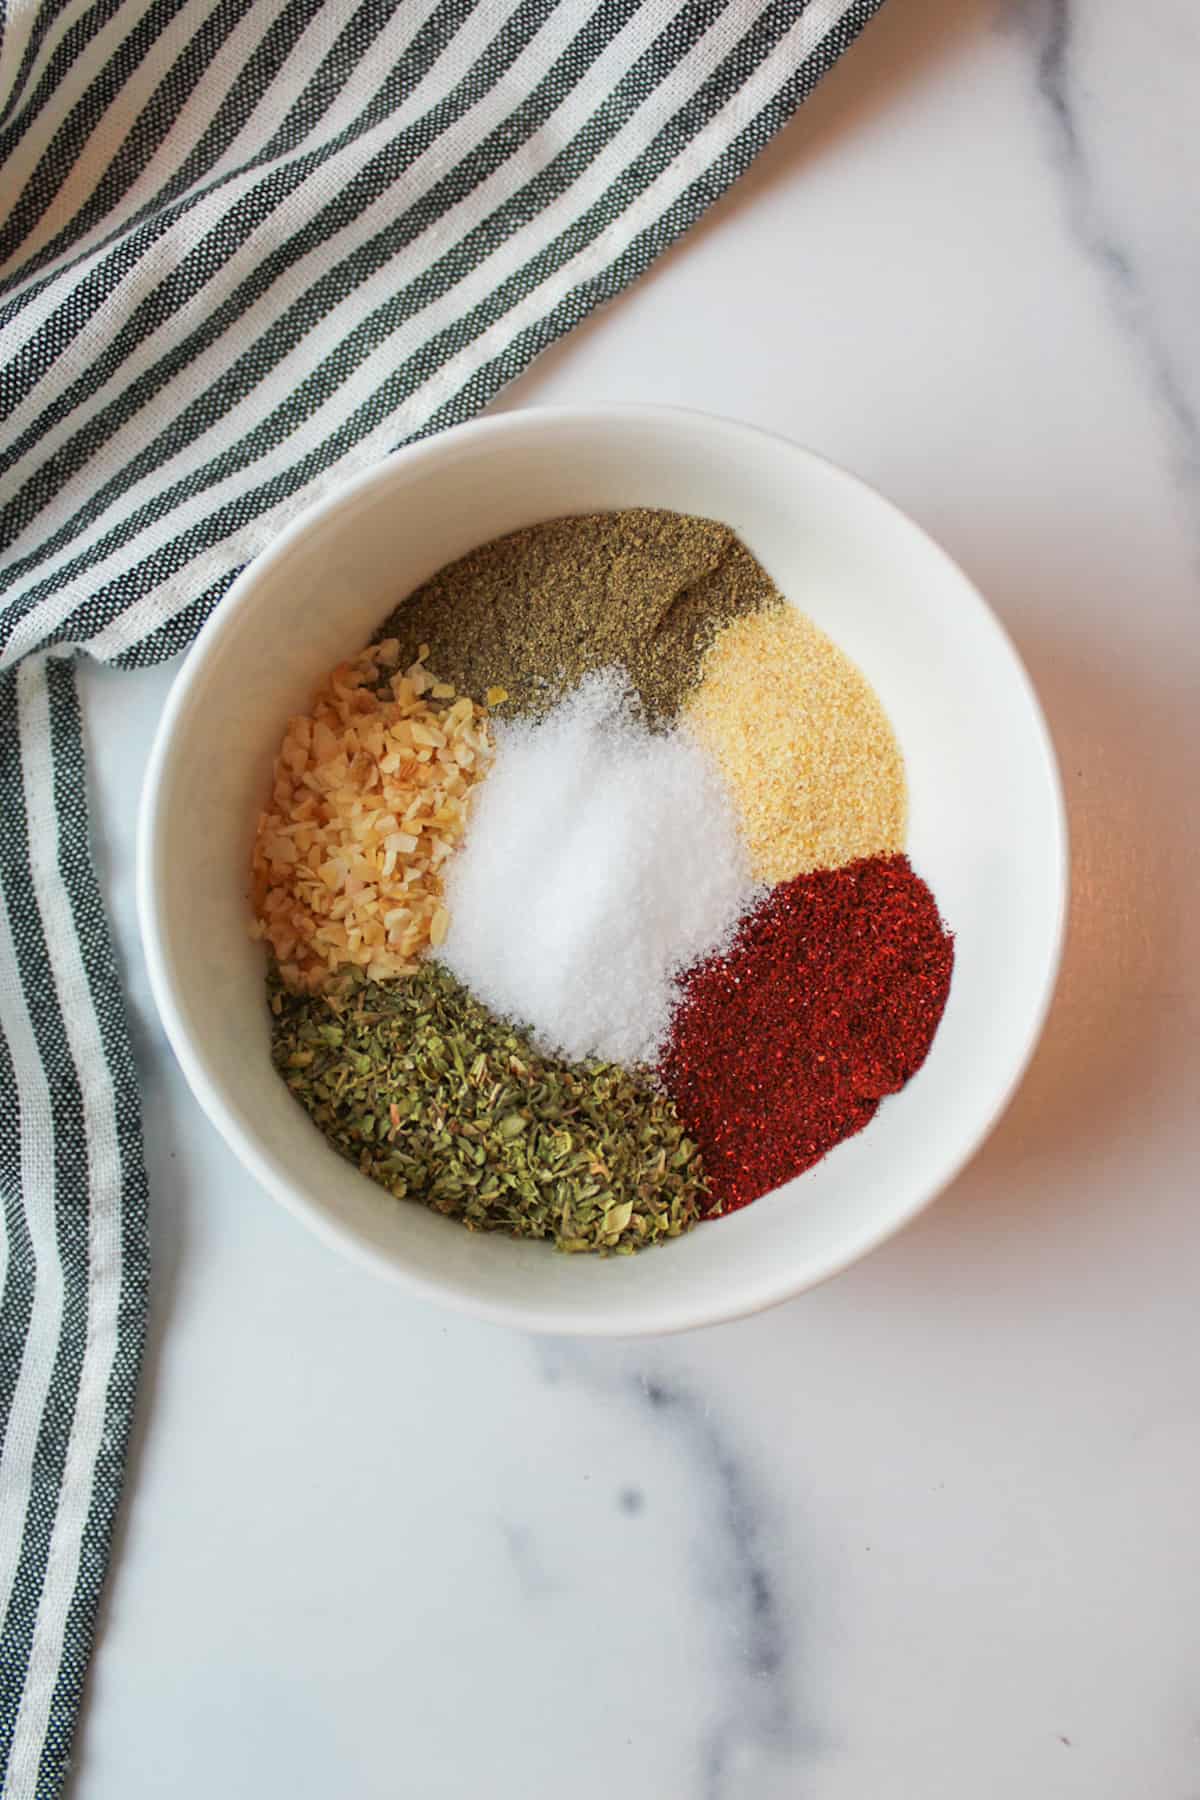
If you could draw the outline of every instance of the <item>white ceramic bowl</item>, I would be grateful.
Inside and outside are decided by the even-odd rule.
[[[403,450],[304,513],[244,572],[201,633],[172,690],[149,765],[141,814],[139,904],[152,985],[168,1036],[196,1096],[248,1170],[322,1237],[421,1294],[505,1323],[563,1334],[664,1332],[724,1320],[787,1298],[842,1269],[903,1226],[957,1173],[997,1120],[1030,1057],[1048,1006],[1059,960],[1068,879],[1064,814],[1053,749],[1031,684],[1003,629],[962,573],[914,524],[857,479],[793,444],[725,419],[655,407],[593,411],[526,411],[490,418]],[[637,504],[721,518],[740,534],[784,591],[834,637],[877,687],[906,757],[911,796],[910,859],[931,885],[956,941],[956,966],[946,1013],[925,1066],[901,1094],[886,1099],[872,1124],[787,1187],[680,1240],[633,1258],[564,1257],[543,1246],[476,1234],[377,1188],[329,1149],[270,1067],[261,947],[248,939],[247,863],[252,831],[283,725],[330,666],[365,643],[397,600],[451,559],[500,534],[554,516]]]

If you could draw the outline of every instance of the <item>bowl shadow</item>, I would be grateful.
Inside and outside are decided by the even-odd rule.
[[[1088,1209],[1092,1186],[1080,1170],[1100,1168],[1134,1137],[1144,1142],[1155,1115],[1180,1116],[1194,1090],[1194,1069],[1174,1051],[1175,1023],[1188,1002],[1185,990],[1183,888],[1174,866],[1180,826],[1167,773],[1180,753],[1160,694],[1103,662],[1096,647],[1041,637],[1021,645],[1052,726],[1066,795],[1071,847],[1071,899],[1063,964],[1047,1024],[1023,1083],[990,1139],[937,1204],[905,1237],[912,1244],[956,1237],[965,1226],[1002,1234],[1051,1198],[1056,1208]]]

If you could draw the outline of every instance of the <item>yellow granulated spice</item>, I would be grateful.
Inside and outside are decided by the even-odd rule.
[[[703,662],[700,682],[686,703],[683,715],[716,760],[737,804],[755,878],[774,884],[820,868],[834,867],[864,857],[901,851],[905,839],[907,800],[903,761],[889,721],[872,687],[854,664],[825,633],[795,607],[785,606],[735,619],[715,638]]]

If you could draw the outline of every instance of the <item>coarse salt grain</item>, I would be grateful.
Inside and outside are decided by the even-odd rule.
[[[530,1028],[541,1049],[579,1061],[591,1055],[626,1064],[652,1062],[667,1034],[682,969],[727,942],[744,910],[758,898],[731,804],[713,764],[690,732],[652,733],[638,720],[625,675],[610,669],[591,675],[541,721],[495,722],[496,757],[487,780],[478,791],[465,844],[447,871],[449,931],[439,957],[485,1004]]]
[[[314,697],[310,713],[290,720],[275,766],[270,807],[261,814],[251,860],[255,931],[274,951],[284,983],[295,990],[318,990],[344,965],[362,968],[377,980],[410,974],[425,947],[442,942],[447,926],[441,867],[465,831],[469,791],[489,765],[491,746],[485,711],[431,675],[421,662],[394,674],[399,644],[389,639],[334,670]]]

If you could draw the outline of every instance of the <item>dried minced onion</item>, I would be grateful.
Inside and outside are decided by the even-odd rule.
[[[342,966],[361,968],[376,980],[410,974],[422,949],[442,943],[448,929],[441,870],[465,832],[469,792],[491,761],[491,742],[486,711],[431,674],[420,661],[394,674],[399,646],[392,638],[335,669],[315,695],[309,713],[290,720],[276,759],[270,805],[259,817],[252,858],[253,933],[271,945],[284,983],[295,990],[318,990]]]

